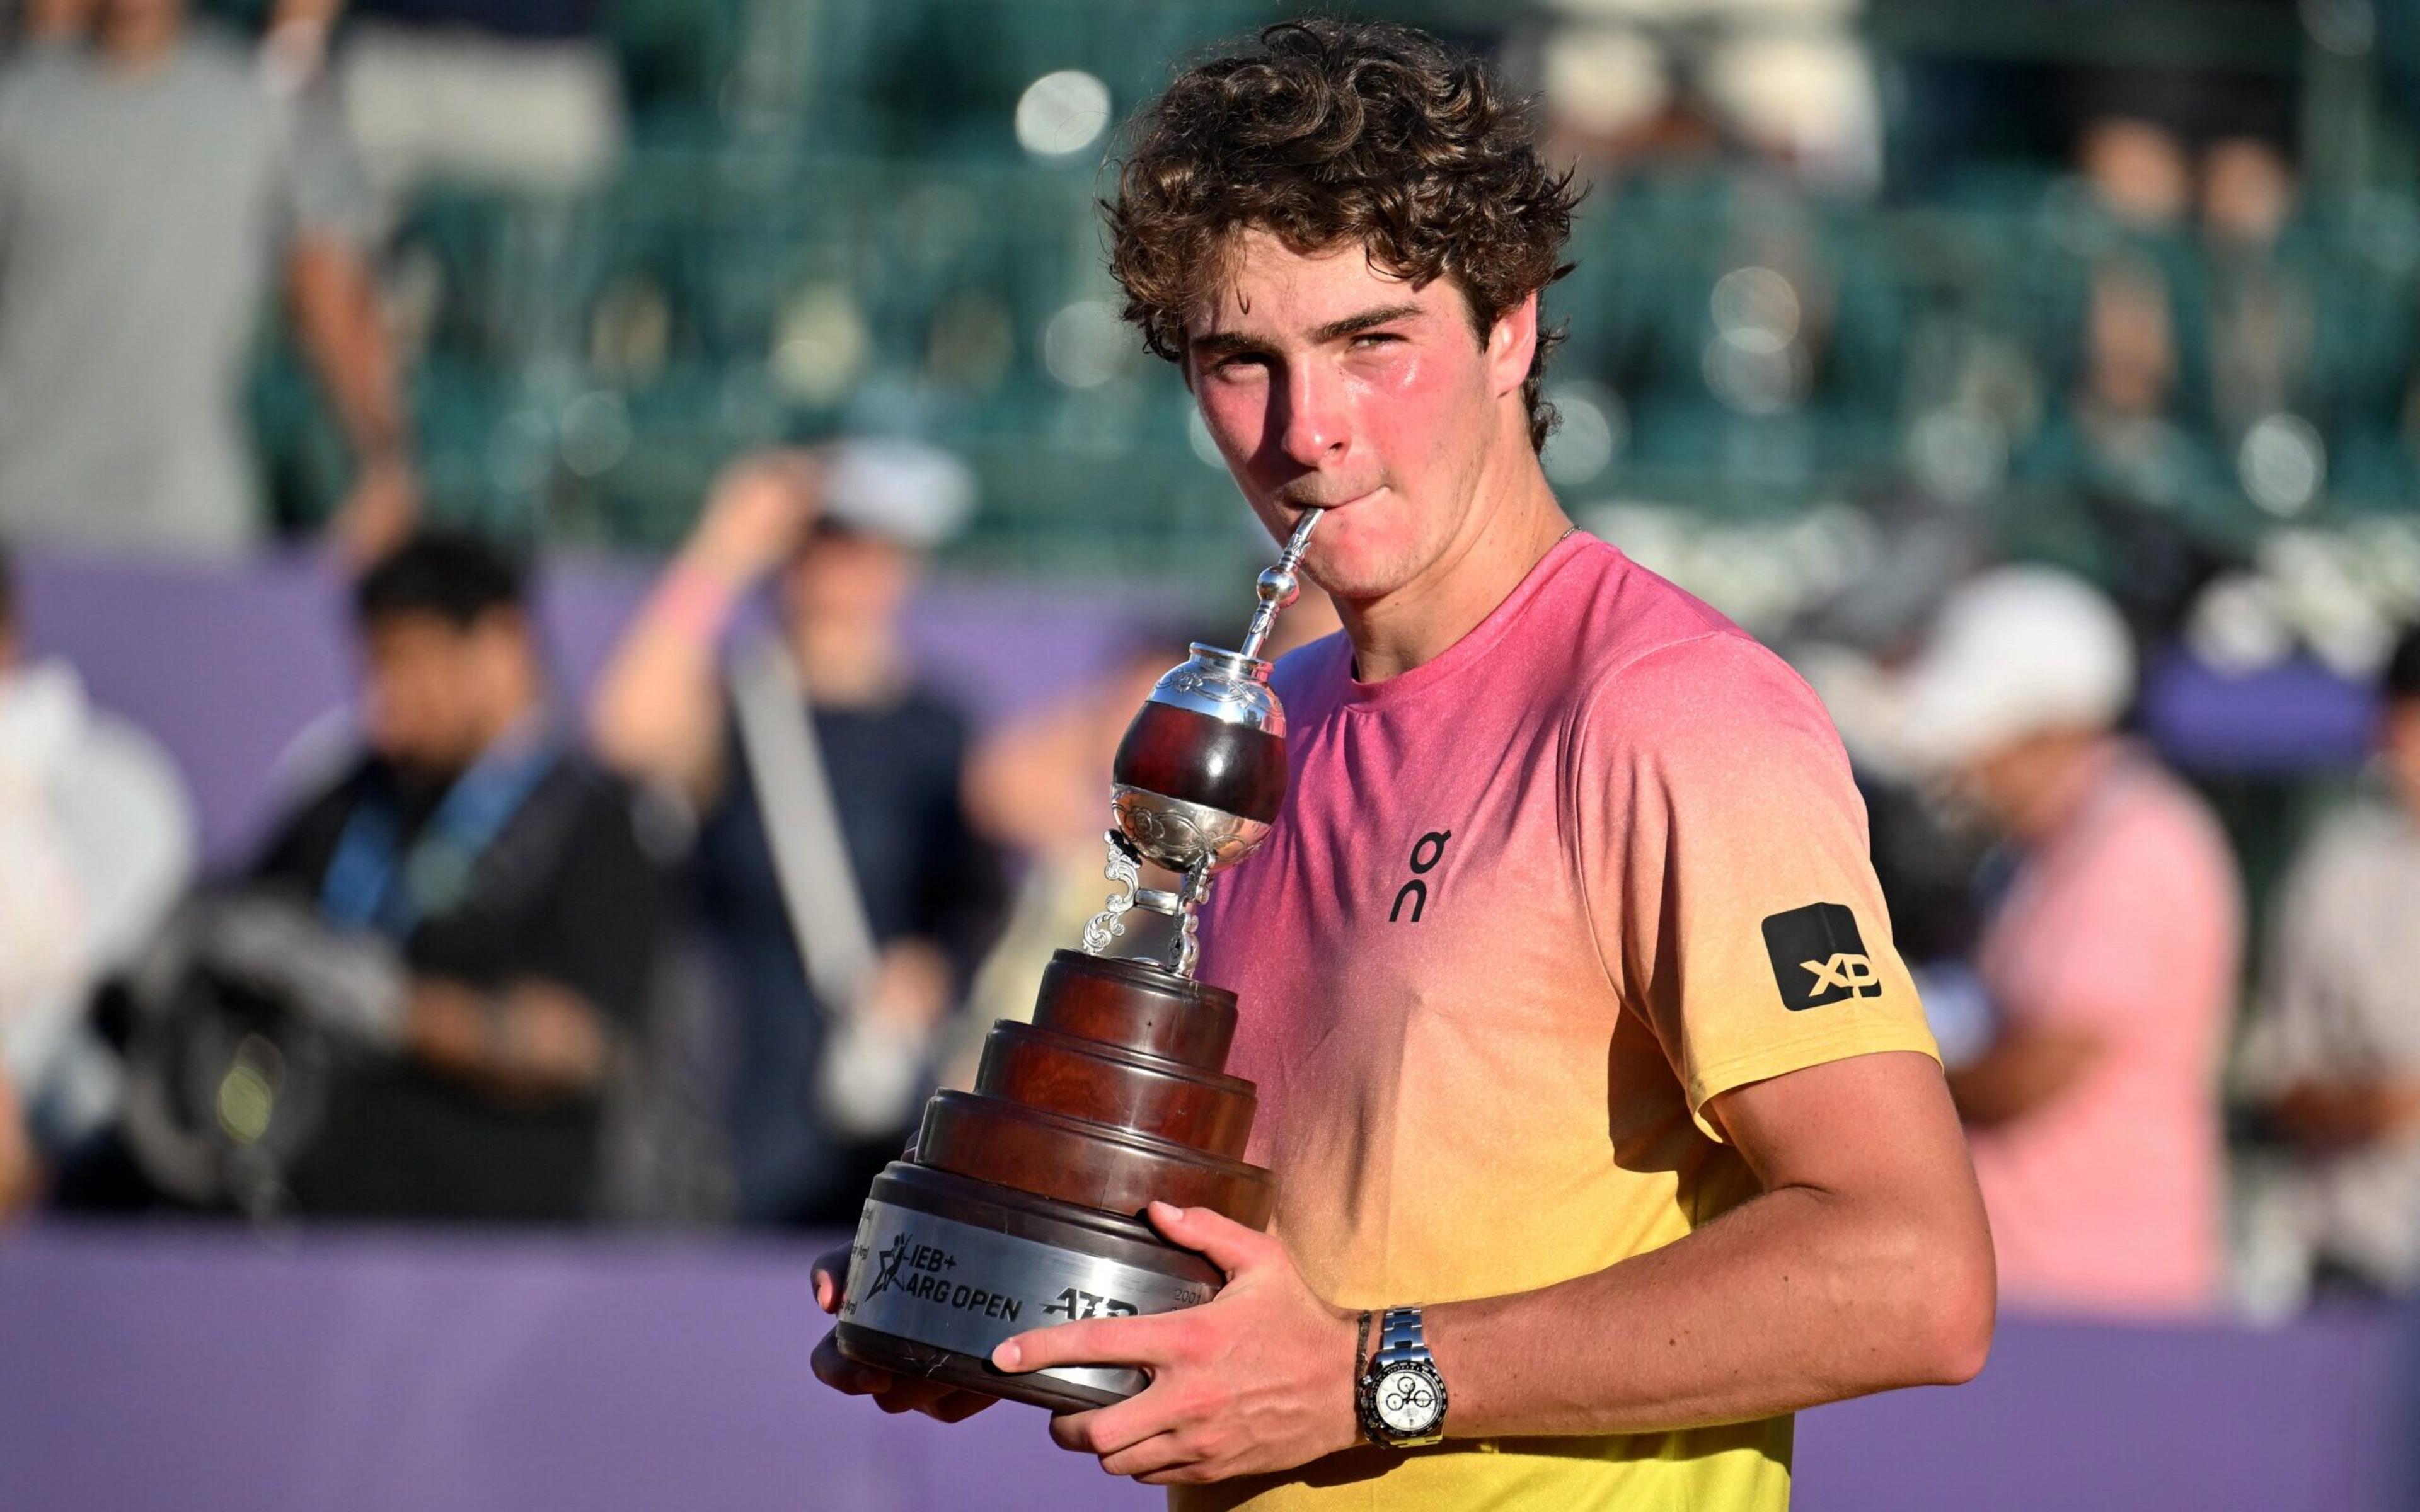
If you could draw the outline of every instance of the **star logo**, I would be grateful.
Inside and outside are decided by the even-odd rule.
[[[866,1295],[868,1302],[899,1282],[899,1271],[912,1249],[912,1235],[903,1230],[889,1247],[876,1255],[877,1268],[876,1277]]]

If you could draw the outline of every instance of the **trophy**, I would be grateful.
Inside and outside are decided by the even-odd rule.
[[[1163,1242],[1140,1215],[1150,1200],[1210,1209],[1254,1229],[1265,1227],[1275,1197],[1270,1172],[1242,1161],[1257,1103],[1252,1084],[1223,1072],[1237,1018],[1234,995],[1193,980],[1199,951],[1196,915],[1218,872],[1245,858],[1266,836],[1288,783],[1283,714],[1259,654],[1280,610],[1297,595],[1296,569],[1321,510],[1304,513],[1278,562],[1257,579],[1258,606],[1238,653],[1193,643],[1188,659],[1161,677],[1125,733],[1114,760],[1108,876],[1116,889],[1083,933],[1081,950],[1059,949],[1045,971],[1032,1024],[1000,1021],[988,1034],[974,1090],[936,1093],[908,1151],[876,1179],[854,1238],[835,1339],[844,1357],[892,1372],[1063,1411],[1109,1405],[1141,1391],[1148,1375],[1125,1366],[1069,1366],[1016,1375],[995,1370],[987,1357],[999,1342],[1032,1328],[1081,1319],[1161,1313],[1208,1301],[1224,1278],[1204,1257]],[[1171,943],[1166,961],[1110,955],[1135,908],[1165,918]],[[1174,890],[1141,887],[1144,860],[1182,879]]]

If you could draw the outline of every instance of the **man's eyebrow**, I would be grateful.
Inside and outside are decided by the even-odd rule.
[[[1401,319],[1418,316],[1424,313],[1419,305],[1406,302],[1370,310],[1324,324],[1311,332],[1311,341],[1322,345],[1355,335]]]
[[[1267,344],[1259,338],[1234,331],[1212,332],[1188,340],[1188,351],[1195,356],[1213,359],[1245,351],[1264,349]]]
[[[1323,324],[1308,333],[1313,345],[1324,345],[1424,313],[1420,306],[1409,302],[1374,308]],[[1188,347],[1191,354],[1210,360],[1243,351],[1266,350],[1271,344],[1264,338],[1234,331],[1211,332],[1191,339]]]

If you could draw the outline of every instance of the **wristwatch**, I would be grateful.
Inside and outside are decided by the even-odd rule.
[[[1373,1443],[1404,1449],[1441,1442],[1449,1396],[1445,1382],[1424,1341],[1420,1307],[1402,1306],[1386,1310],[1380,1328],[1380,1348],[1357,1382],[1357,1406],[1362,1431]]]

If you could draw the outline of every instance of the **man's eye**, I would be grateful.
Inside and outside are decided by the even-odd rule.
[[[1397,333],[1381,332],[1360,333],[1353,338],[1352,345],[1357,347],[1367,347],[1398,342],[1402,339]]]
[[[1241,376],[1252,369],[1264,368],[1268,365],[1268,359],[1260,353],[1238,353],[1220,359],[1215,365],[1215,370],[1225,376]]]

